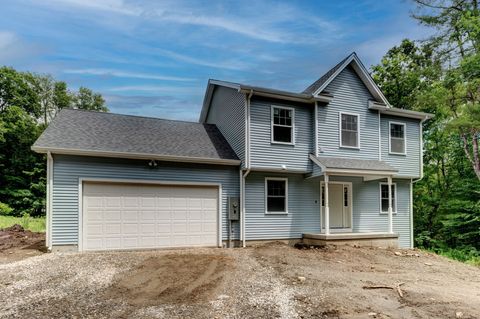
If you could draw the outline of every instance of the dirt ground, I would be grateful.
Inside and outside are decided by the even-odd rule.
[[[24,230],[22,226],[17,224],[4,229],[0,229],[0,264],[14,261],[42,254],[42,253],[46,252],[45,243],[45,234],[32,232],[28,230]]]
[[[480,269],[417,250],[395,250],[375,248],[358,248],[345,246],[317,249],[300,249],[277,243],[244,249],[197,249],[94,253],[50,253],[7,262],[0,264],[0,318],[241,318],[480,318]]]

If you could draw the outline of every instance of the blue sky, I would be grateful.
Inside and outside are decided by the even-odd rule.
[[[385,52],[404,38],[423,39],[429,32],[408,16],[415,7],[410,1],[354,1],[218,1],[64,0],[29,1],[19,0],[2,3],[2,18],[0,22],[0,64],[12,66],[20,70],[51,74],[57,79],[66,81],[72,90],[84,85],[103,94],[111,112],[197,121],[207,81],[211,78],[294,91],[301,91],[349,53],[355,50],[367,67],[378,62]]]

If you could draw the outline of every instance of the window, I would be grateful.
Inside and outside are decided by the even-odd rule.
[[[406,132],[405,131],[406,127],[405,123],[401,123],[391,122],[389,123],[390,129],[390,153],[395,154],[406,154],[406,141],[405,136]]]
[[[380,189],[381,197],[381,213],[388,213],[388,184],[386,183],[381,183],[380,185],[381,191]],[[392,183],[391,187],[392,195],[392,213],[396,213],[396,197],[397,199],[396,192],[396,184]]]
[[[271,121],[272,125],[272,143],[294,144],[294,108],[276,107],[272,107],[272,117]]]
[[[340,146],[343,147],[359,148],[359,116],[354,114],[340,113]]]
[[[287,213],[288,201],[288,183],[286,178],[266,178],[265,184],[266,192],[266,213]]]

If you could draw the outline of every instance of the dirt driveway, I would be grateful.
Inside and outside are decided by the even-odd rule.
[[[50,253],[0,265],[0,317],[5,318],[263,318],[480,318],[480,269],[421,252],[400,250],[401,256],[393,250],[366,248],[341,247],[326,249],[299,249],[279,244],[243,249],[198,249],[158,251],[105,253]]]

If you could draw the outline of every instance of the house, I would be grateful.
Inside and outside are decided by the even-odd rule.
[[[208,81],[199,123],[74,110],[62,110],[31,148],[48,156],[47,218],[47,244],[50,248],[79,250],[140,249],[165,247],[220,246],[235,243],[242,245],[264,240],[303,240],[309,243],[354,242],[411,247],[413,243],[412,202],[412,184],[422,177],[422,123],[433,115],[396,108],[390,105],[354,52],[300,93],[296,93],[215,80]]]

